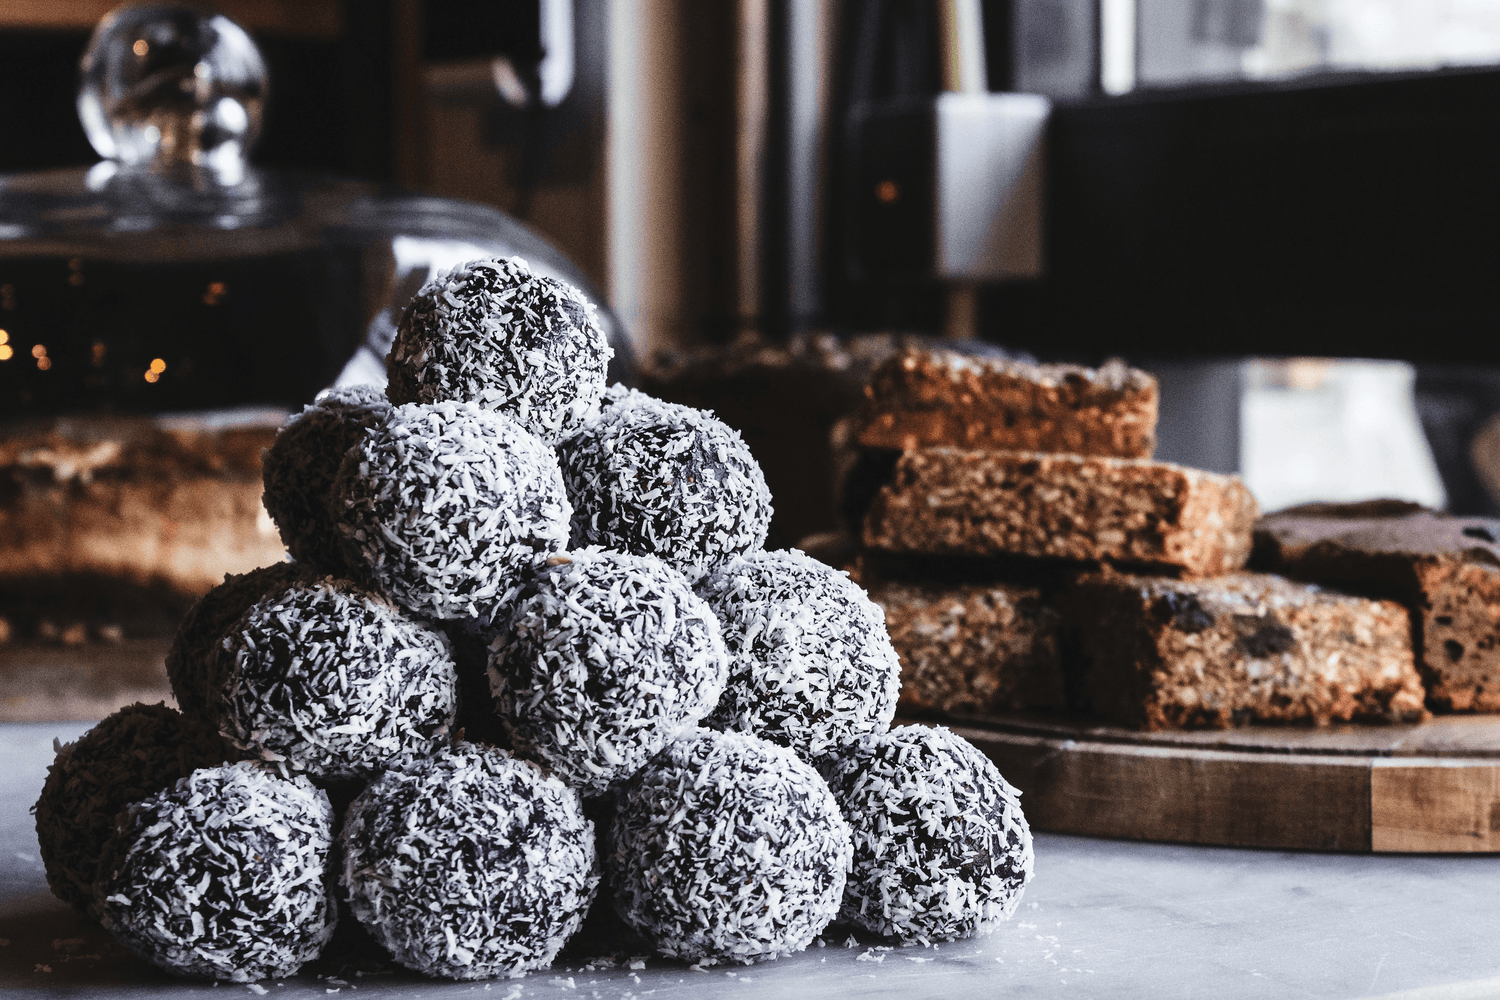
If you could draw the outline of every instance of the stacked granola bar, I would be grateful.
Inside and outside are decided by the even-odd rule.
[[[1425,716],[1424,690],[1415,664],[1408,609],[1384,594],[1357,596],[1246,569],[1258,509],[1240,479],[1153,460],[1158,390],[1152,376],[1114,361],[1098,369],[973,358],[937,350],[898,354],[875,373],[853,433],[867,469],[880,469],[879,483],[853,504],[861,546],[860,571],[882,607],[903,665],[903,709],[956,716],[1006,710],[1073,708],[1138,728],[1222,727],[1256,721],[1413,720]]]

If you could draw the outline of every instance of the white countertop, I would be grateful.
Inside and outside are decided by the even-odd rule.
[[[405,972],[360,976],[337,966],[296,977],[257,984],[272,996],[378,996],[429,997],[490,993],[499,1000],[637,998],[891,997],[960,1000],[1001,997],[1200,998],[1400,996],[1404,999],[1500,997],[1500,856],[1356,856],[1143,844],[1041,834],[1036,839],[1036,875],[1015,918],[988,938],[924,948],[880,949],[871,940],[846,948],[846,932],[822,947],[775,963],[700,971],[652,957],[643,969],[562,967],[513,980],[467,983],[427,980]],[[30,814],[52,756],[52,739],[76,739],[87,723],[0,723],[0,994],[58,996],[255,995],[251,986],[177,981],[128,956],[101,930],[52,897],[46,885]]]

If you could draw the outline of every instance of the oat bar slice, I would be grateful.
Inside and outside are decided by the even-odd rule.
[[[971,715],[1003,710],[1064,708],[1064,691],[1058,652],[1059,617],[1039,588],[1000,583],[978,585],[929,582],[883,582],[870,587],[870,597],[884,609],[887,629],[901,661],[902,690],[898,709],[906,713]]]
[[[1413,660],[1408,613],[1399,603],[1351,596],[1267,574],[1243,573],[1196,581],[1104,573],[1083,577],[1061,602],[1085,704],[1111,722],[1144,729],[1223,728],[1251,722],[1418,721],[1426,717],[1422,684]]]
[[[1266,516],[1256,525],[1254,556],[1256,566],[1298,578],[1397,599],[1412,611],[1418,658],[1433,709],[1455,711],[1500,711],[1500,543],[1500,520],[1446,515],[1401,501],[1369,501],[1351,504],[1308,504]]]
[[[866,391],[867,400],[856,419],[856,441],[863,446],[904,450],[933,446],[1026,450],[1124,457],[1149,457],[1154,450],[1159,394],[1155,378],[1116,360],[1096,369],[1060,364],[1039,365],[1001,359],[972,357],[949,351],[908,351],[894,356],[877,368]]]
[[[893,480],[880,490],[865,518],[863,541],[869,547],[891,551],[989,556],[1005,554],[1157,566],[1192,575],[1216,575],[1242,568],[1250,550],[1251,528],[1258,511],[1252,496],[1237,476],[1220,475],[1151,460],[936,448],[904,452],[897,463]]]

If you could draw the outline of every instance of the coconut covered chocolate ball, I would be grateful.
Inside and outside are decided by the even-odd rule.
[[[252,605],[268,595],[278,593],[295,583],[304,583],[319,579],[323,574],[305,565],[287,562],[259,568],[244,574],[226,575],[224,582],[211,590],[196,603],[182,621],[166,658],[166,671],[179,708],[186,716],[203,719],[214,719],[210,693],[222,688],[222,678],[217,676],[217,652],[224,636]]]
[[[599,883],[593,825],[585,817],[577,793],[538,768],[499,749],[460,744],[402,769],[387,771],[354,800],[345,819],[343,880],[354,915],[400,964],[421,973],[463,980],[509,975],[546,967],[581,923]]]
[[[335,505],[345,550],[361,576],[400,605],[420,615],[445,620],[492,621],[514,597],[523,575],[537,562],[563,549],[569,540],[570,507],[553,450],[511,420],[464,402],[395,406],[384,424],[369,433],[347,454],[335,484]]]
[[[534,759],[585,795],[598,795],[636,771],[682,729],[698,722],[718,702],[729,667],[717,620],[681,574],[656,558],[585,548],[554,558],[527,584],[491,654],[489,674],[497,711],[518,755]]]
[[[251,762],[196,770],[172,787],[130,806],[102,858],[96,896],[103,924],[131,952],[173,975],[245,982],[294,974],[302,964],[318,956],[332,934],[338,912],[325,871],[332,842],[332,812],[325,794],[303,777],[284,779]]]
[[[869,733],[886,731],[893,719],[900,690],[900,663],[886,630],[883,612],[849,576],[795,550],[759,552],[736,560],[703,581],[698,589],[720,620],[731,659],[730,677],[720,702],[705,724],[713,728],[743,730],[791,748],[807,761]]]
[[[853,832],[854,862],[838,919],[902,943],[927,943],[965,938],[989,932],[1013,913],[1034,870],[1032,837],[1016,791],[979,750],[944,727],[904,726],[867,737],[819,763]]]
[[[447,638],[428,625],[415,621],[383,598],[346,581],[328,578],[294,585],[253,605],[226,635],[219,656],[224,685],[215,704],[223,733],[243,750],[320,779],[359,778],[410,756],[429,753],[448,740],[456,708],[457,675]]]
[[[849,829],[823,779],[790,751],[749,735],[699,729],[673,742],[619,790],[612,829],[609,877],[617,914],[664,955],[700,964],[765,961],[803,950],[838,912],[851,856]]]
[[[169,787],[198,768],[217,766],[232,758],[233,752],[211,724],[187,718],[162,704],[136,704],[123,708],[98,723],[75,742],[59,747],[34,810],[39,848],[49,885],[56,896],[82,912],[90,909],[102,848],[114,831],[116,818],[126,805]]]
[[[613,353],[598,322],[594,306],[573,286],[534,272],[523,258],[472,261],[431,279],[419,291],[402,316],[387,363],[389,375],[388,398],[395,403],[429,403],[448,400],[469,402],[510,416],[549,445],[574,428],[594,407],[605,387],[607,367]]]
[[[594,419],[558,445],[558,455],[569,498],[573,502],[572,543],[660,557],[694,581],[732,558],[763,546],[772,516],[771,497],[760,467],[738,433],[706,411],[661,401],[633,390],[613,397]]]
[[[361,439],[365,432],[381,423],[390,407],[382,388],[368,384],[328,390],[300,413],[292,416],[281,426],[271,447],[265,452],[263,466],[264,506],[278,528],[282,540],[294,559],[335,575],[346,576],[349,572],[329,510],[332,486],[345,453]]]

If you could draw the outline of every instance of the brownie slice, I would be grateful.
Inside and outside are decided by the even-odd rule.
[[[1262,517],[1255,529],[1254,559],[1257,567],[1294,577],[1401,600],[1412,611],[1417,657],[1427,686],[1429,705],[1443,711],[1500,711],[1500,543],[1500,520],[1450,516],[1398,501],[1375,501],[1356,504],[1310,504]]]
[[[950,351],[904,351],[876,368],[866,392],[867,400],[857,417],[855,438],[862,446],[905,450],[934,446],[1036,451],[1119,457],[1149,457],[1154,450],[1159,394],[1153,376],[1115,361],[1097,369],[1057,364],[1041,365],[998,359],[969,357]]]
[[[1143,729],[1222,728],[1251,722],[1418,721],[1426,717],[1421,680],[1414,665],[1408,613],[1400,604],[1352,596],[1266,574],[1240,573],[1209,580],[1190,581],[1103,573],[1086,576],[1061,600],[1069,643],[1081,672],[1081,688],[1086,705],[1109,721]]]
[[[1064,693],[1058,650],[1059,617],[1038,588],[1004,584],[982,585],[888,582],[870,587],[870,597],[885,610],[886,626],[902,664],[901,711],[923,714],[981,714],[990,711],[1064,707]]]
[[[866,546],[890,551],[989,556],[1005,554],[1108,562],[1165,568],[1189,575],[1216,575],[1242,568],[1249,553],[1257,504],[1240,479],[1150,460],[935,448],[904,452],[896,465],[893,481],[880,490],[865,517],[863,539]]]

